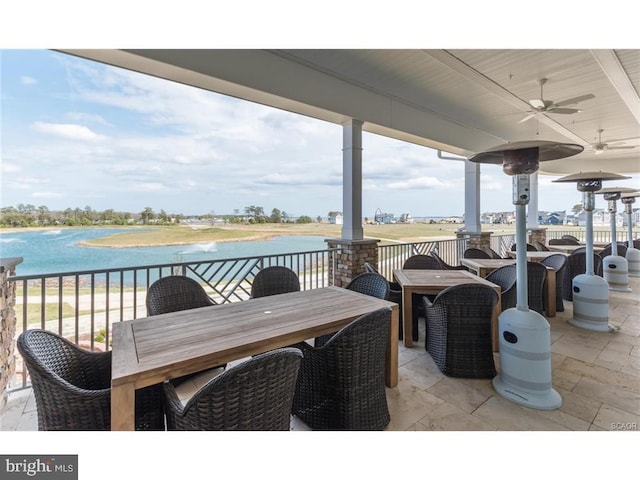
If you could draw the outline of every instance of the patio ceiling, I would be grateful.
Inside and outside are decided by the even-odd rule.
[[[370,50],[348,49],[288,50],[62,50],[67,53],[337,123],[353,118],[364,121],[363,130],[464,156],[473,154],[503,143],[536,139],[576,143],[585,146],[585,151],[571,158],[542,163],[540,172],[555,175],[598,170],[620,173],[640,173],[640,50]],[[543,99],[558,102],[588,94],[596,97],[566,107],[580,108],[581,112],[567,115],[547,113],[520,123],[531,107],[527,100],[540,98],[539,81],[546,77]],[[603,129],[602,141],[619,146],[636,146],[631,149],[610,149],[597,156],[591,145],[598,143],[598,129]]]

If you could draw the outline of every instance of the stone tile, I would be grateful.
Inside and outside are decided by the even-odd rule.
[[[467,413],[472,413],[491,396],[495,393],[491,386],[491,380],[485,380],[477,384],[486,387],[482,391],[469,386],[461,382],[457,379],[448,378],[444,378],[431,387],[428,388],[428,392],[448,403],[462,410]]]
[[[625,366],[640,371],[640,358],[634,357],[622,351],[607,347],[600,354],[594,363],[597,365],[613,370],[621,371]]]
[[[556,354],[588,362],[594,362],[604,347],[606,345],[598,346],[588,346],[575,337],[569,337],[565,335],[551,345],[551,351]]]
[[[562,396],[563,401],[559,411],[573,418],[558,418],[553,420],[569,427],[573,430],[585,430],[593,421],[602,405],[601,402],[568,390],[557,388],[558,393]],[[554,419],[553,415],[545,415],[549,418]],[[577,419],[579,421],[574,423],[573,419]]]
[[[298,417],[294,415],[291,415],[290,426],[290,430],[293,431],[311,431],[312,429],[304,422]]]
[[[391,430],[400,431],[405,430],[417,422],[428,413],[436,408],[444,402],[434,395],[426,391],[404,383],[399,383],[397,388],[391,389],[387,389],[387,401],[391,418],[390,424],[388,425],[387,430]]]
[[[22,415],[16,429],[18,431],[34,431],[38,430],[38,426],[37,413],[36,411],[32,411]]]
[[[545,417],[540,411],[524,407],[516,404],[496,395],[490,398],[474,412],[473,416],[481,419],[489,424],[496,426],[498,430],[511,431],[553,431],[570,430],[567,427],[551,419]]]
[[[609,405],[619,409],[636,415],[640,415],[640,394],[632,391],[625,386],[616,386],[594,380],[590,378],[584,377],[578,383],[572,392],[574,392]]]
[[[553,387],[557,389],[572,390],[578,382],[582,377],[579,375],[569,372],[563,370],[555,367],[552,371],[552,381]]]
[[[609,405],[605,404],[600,409],[596,417],[593,422],[593,425],[603,430],[630,431],[640,431],[640,415],[636,415]]]
[[[640,358],[640,346],[635,345],[631,350],[630,353],[631,357],[632,356]]]
[[[496,430],[495,426],[455,406],[448,403],[444,403],[434,410],[420,419],[419,423],[423,430],[452,431],[491,431]]]
[[[640,384],[634,376],[623,372],[617,372],[602,366],[580,361],[568,357],[561,365],[559,369],[563,371],[568,372],[595,380],[601,383],[619,387],[627,388],[639,394],[640,394]]]

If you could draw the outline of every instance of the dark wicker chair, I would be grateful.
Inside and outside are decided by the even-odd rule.
[[[622,257],[626,256],[627,249],[627,245],[621,242],[617,242],[617,255]],[[612,245],[608,244],[604,249],[597,253],[603,259],[608,256],[612,255]]]
[[[402,322],[403,315],[402,302],[403,298],[402,291],[402,287],[396,282],[388,282],[389,288],[388,300],[393,302],[398,305],[399,323],[399,340],[403,340],[403,320]],[[368,262],[364,262],[364,267],[366,272],[375,273],[379,274],[379,272],[375,266]]]
[[[548,245],[578,245],[579,243],[572,240],[553,238],[548,240]]]
[[[251,291],[251,297],[256,298],[291,292],[295,292],[300,291],[300,283],[297,274],[289,268],[284,266],[269,266],[259,271],[254,278]]]
[[[634,239],[633,242],[633,248],[638,249],[640,249],[640,239]]]
[[[430,255],[414,255],[407,258],[404,263],[402,269],[427,269],[438,270],[442,269],[440,262],[437,259]]]
[[[482,250],[475,248],[468,248],[464,251],[463,256],[464,258],[473,259],[491,259],[492,255]]]
[[[564,279],[567,261],[567,256],[562,254],[555,254],[547,257],[540,261],[542,265],[553,268],[555,270],[556,280],[556,311],[560,312],[564,311],[563,297]]]
[[[572,241],[577,243],[575,244],[579,244],[580,240],[576,237],[572,235],[571,235],[566,234],[561,236],[561,239]]]
[[[496,374],[493,355],[491,326],[494,307],[498,300],[498,293],[489,286],[474,284],[462,284],[444,289],[431,303],[428,299],[424,300],[426,316],[427,332],[425,347],[442,373],[452,377],[475,378],[493,378]]]
[[[391,309],[384,308],[359,317],[334,335],[322,348],[314,348],[305,343],[295,345],[302,351],[304,356],[301,364],[292,413],[298,417],[315,430],[383,430],[388,424],[390,419],[385,390],[385,358],[390,329]]]
[[[377,273],[366,272],[354,277],[345,288],[354,291],[377,298],[388,300],[389,296],[389,284],[385,277]],[[314,346],[318,348],[324,345],[335,333],[323,335],[314,339]]]
[[[147,314],[150,316],[166,313],[208,306],[215,305],[213,301],[207,294],[203,287],[196,281],[189,277],[181,275],[171,275],[157,280],[150,285],[146,295]]]
[[[533,244],[538,251],[550,251],[548,247],[542,243],[535,240]]]
[[[302,354],[297,348],[282,348],[258,355],[229,368],[205,384],[183,405],[172,382],[167,382],[163,385],[167,415],[167,430],[290,430],[290,415]]]
[[[544,285],[547,275],[547,268],[539,262],[527,262],[527,275],[528,305],[529,309],[533,310],[543,315],[545,314],[544,305],[544,297],[545,293]]]
[[[575,251],[567,257],[567,263],[565,268],[565,272],[563,280],[563,296],[564,300],[571,301],[573,300],[573,288],[572,283],[574,276],[586,273],[586,251],[581,251],[577,252]],[[593,258],[594,274],[602,277],[602,258],[598,255],[594,253]]]
[[[500,256],[496,251],[489,247],[488,248],[488,252],[493,259],[501,259],[504,258]]]
[[[39,329],[32,329],[24,332],[17,338],[17,348],[22,356],[30,376],[36,403],[39,430],[62,430],[71,431],[94,430],[111,430],[111,352],[93,352],[85,350],[53,332]],[[135,391],[135,430],[164,430],[164,416],[160,384]]]
[[[463,265],[456,265],[458,266],[451,265],[447,263],[440,257],[435,253],[434,252],[430,252],[429,256],[431,256],[437,260],[440,266],[440,269],[447,270],[463,270],[468,271],[467,267]]]
[[[503,311],[516,305],[516,299],[517,295],[516,286],[517,274],[515,265],[505,265],[494,270],[488,274],[485,279],[501,287],[501,310]]]
[[[538,250],[533,244],[527,243],[526,244],[526,251],[538,251]],[[514,252],[516,251],[517,245],[515,242],[511,247],[510,250]]]

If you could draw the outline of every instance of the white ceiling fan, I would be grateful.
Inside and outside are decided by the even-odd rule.
[[[601,141],[601,135],[604,130],[599,128],[598,133],[598,141],[596,144],[592,144],[591,147],[596,155],[602,154],[606,150],[615,150],[632,149],[637,147],[635,146],[629,146],[617,145],[625,142],[622,140],[614,140],[610,142],[606,143]]]
[[[565,106],[575,104],[596,97],[592,94],[587,94],[572,98],[559,102],[554,102],[550,100],[544,100],[543,93],[543,86],[547,81],[546,77],[538,80],[540,87],[540,98],[538,99],[528,100],[533,110],[529,110],[527,116],[518,122],[519,123],[525,122],[540,113],[569,114],[579,113],[581,110],[574,108],[564,108]]]

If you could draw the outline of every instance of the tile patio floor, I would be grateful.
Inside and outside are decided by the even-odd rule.
[[[630,278],[631,293],[610,292],[610,323],[621,327],[618,333],[592,332],[574,327],[566,322],[572,315],[572,302],[565,302],[565,311],[550,319],[552,347],[552,377],[554,388],[563,396],[563,404],[558,410],[542,411],[519,406],[499,396],[492,387],[490,380],[455,379],[442,375],[424,348],[424,325],[421,321],[420,340],[410,349],[399,346],[399,382],[396,388],[386,390],[392,421],[386,430],[401,431],[550,431],[571,430],[576,431],[629,429],[640,431],[640,278]],[[0,419],[0,430],[8,431],[38,430],[35,403],[31,389],[12,393]],[[307,426],[295,418],[291,421],[293,430],[306,430]]]

